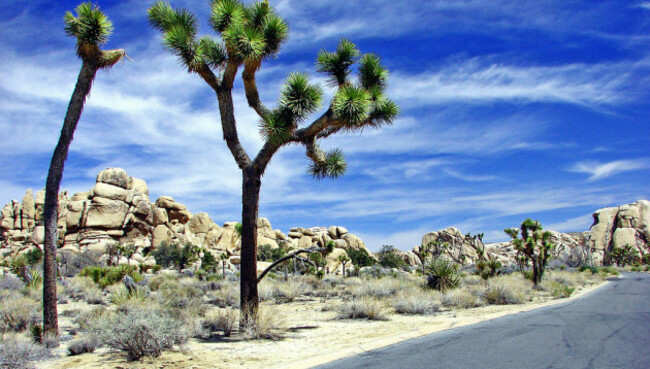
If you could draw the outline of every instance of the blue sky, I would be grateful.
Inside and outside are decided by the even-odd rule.
[[[305,172],[309,162],[300,146],[284,148],[273,160],[263,180],[260,215],[268,217],[275,228],[343,225],[362,237],[373,251],[388,243],[407,250],[419,243],[424,233],[454,225],[464,232],[484,232],[486,241],[505,240],[502,229],[517,225],[528,216],[539,220],[548,228],[560,231],[587,231],[593,210],[649,198],[650,162],[648,117],[650,112],[650,1],[527,1],[485,0],[407,1],[270,0],[291,27],[291,37],[277,58],[265,64],[257,76],[263,101],[272,105],[284,78],[296,70],[323,81],[313,65],[319,49],[334,49],[340,37],[353,39],[362,51],[378,53],[391,71],[389,93],[401,107],[402,114],[391,128],[329,138],[323,146],[343,149],[349,162],[347,176],[337,180],[315,181]],[[99,73],[73,141],[61,188],[76,192],[90,189],[99,170],[117,166],[148,182],[152,199],[169,194],[195,212],[207,211],[217,223],[236,220],[240,213],[240,174],[222,138],[215,95],[198,76],[187,74],[161,45],[160,35],[148,26],[145,16],[149,1],[98,1],[116,27],[107,48],[124,48],[133,60]],[[64,36],[62,18],[66,10],[72,10],[78,2],[3,0],[0,11],[0,203],[21,198],[26,188],[43,188],[47,170],[80,65],[74,53],[74,40]],[[234,94],[240,137],[251,156],[261,147],[257,115],[247,107],[240,84]],[[207,23],[208,0],[171,1],[172,6],[191,9],[200,17],[202,34],[211,33]]]

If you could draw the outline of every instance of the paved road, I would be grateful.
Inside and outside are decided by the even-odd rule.
[[[321,369],[334,368],[437,368],[500,368],[557,368],[568,369],[617,368],[650,368],[650,275],[643,273],[625,273],[622,279],[612,281],[606,286],[577,300],[558,305],[538,309],[414,339],[320,366]]]

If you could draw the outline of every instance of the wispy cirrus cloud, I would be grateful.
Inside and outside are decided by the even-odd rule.
[[[406,75],[402,73],[395,73],[391,86],[391,94],[405,106],[414,106],[432,104],[466,103],[477,104],[499,101],[517,103],[552,102],[594,106],[616,104],[635,97],[628,90],[637,83],[631,80],[633,69],[648,69],[645,60],[614,64],[569,64],[557,66],[521,66],[498,64],[491,62],[489,58],[476,58],[462,63],[450,65],[438,70],[415,75]]]
[[[582,161],[574,164],[567,170],[571,172],[589,174],[588,181],[595,181],[609,177],[624,172],[646,169],[650,167],[650,160],[646,159],[633,159],[631,160],[620,160],[603,163],[598,161]]]

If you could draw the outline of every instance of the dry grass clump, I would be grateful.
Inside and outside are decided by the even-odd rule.
[[[158,357],[165,350],[170,349],[175,345],[183,345],[188,341],[189,335],[182,322],[173,318],[167,311],[156,308],[141,307],[116,312],[105,319],[101,319],[94,324],[94,330],[103,344],[126,353],[128,360],[138,360],[144,357]]]
[[[483,285],[485,284],[485,280],[481,277],[479,275],[471,274],[472,275],[467,275],[462,278],[462,282],[461,282],[463,286],[472,286]]]
[[[403,279],[399,279],[391,277],[384,277],[386,278],[372,279],[368,279],[357,285],[350,286],[349,290],[352,296],[357,297],[371,297],[380,298],[393,296],[402,290],[412,287],[412,284]]]
[[[44,347],[24,338],[13,335],[8,337],[3,337],[3,342],[0,343],[0,368],[7,369],[28,369],[35,368],[32,362],[42,360],[50,356],[49,351]]]
[[[368,296],[363,296],[342,303],[337,309],[338,313],[336,319],[357,319],[380,320],[387,320],[387,318],[382,303],[376,299]]]
[[[234,309],[225,309],[216,311],[217,310],[209,311],[202,320],[203,329],[210,334],[213,332],[222,332],[223,336],[230,337],[237,324],[239,316],[239,311]]]
[[[258,310],[254,315],[254,317],[248,321],[248,323],[240,327],[240,332],[245,339],[253,340],[258,339],[278,340],[284,338],[286,330],[286,322],[283,316],[278,313],[275,309],[269,308],[264,308]]]
[[[39,322],[40,318],[41,304],[37,301],[29,297],[25,296],[9,291],[4,291],[0,296],[0,332],[6,332],[10,331],[17,332],[24,331],[30,326]]]
[[[159,303],[164,306],[172,312],[178,317],[182,317],[199,316],[204,314],[207,308],[203,303],[203,296],[205,292],[194,284],[183,280],[166,280],[158,288],[157,295]]]
[[[451,308],[461,309],[465,309],[483,306],[487,303],[480,297],[480,292],[476,291],[477,290],[471,291],[468,289],[453,289],[443,294],[441,302],[443,306]]]
[[[157,291],[162,284],[168,281],[173,281],[177,280],[177,277],[172,275],[164,274],[157,274],[153,276],[149,278],[148,277],[147,284],[151,291]]]
[[[240,306],[240,295],[239,286],[235,283],[230,282],[222,283],[219,289],[207,292],[208,300],[210,304],[213,304],[221,308],[232,307],[234,308]]]
[[[571,287],[581,287],[586,286],[589,282],[588,278],[582,273],[577,273],[573,272],[552,270],[546,273],[543,280],[549,281],[553,281]]]
[[[69,356],[73,356],[80,355],[86,353],[93,353],[101,344],[98,338],[95,334],[88,334],[81,338],[71,342],[70,343],[67,348]]]
[[[526,280],[519,274],[511,274],[511,275],[495,277],[488,280],[487,284],[483,293],[483,297],[488,304],[500,305],[519,304],[532,299],[532,290],[530,282]]]
[[[311,285],[304,282],[296,278],[292,278],[287,281],[276,281],[273,286],[273,295],[276,300],[281,299],[287,302],[292,302],[298,297],[312,290]]]
[[[429,315],[439,311],[441,305],[441,301],[442,294],[437,291],[429,291],[431,292],[419,291],[413,292],[407,291],[403,291],[393,298],[390,305],[394,308],[396,313],[401,314],[424,315]]]

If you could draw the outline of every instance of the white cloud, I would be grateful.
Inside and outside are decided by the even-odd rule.
[[[595,181],[609,177],[619,173],[636,170],[647,169],[650,165],[650,161],[647,159],[638,159],[634,160],[620,160],[603,163],[596,161],[584,161],[576,163],[568,169],[570,172],[590,174],[588,181]]]
[[[390,87],[390,94],[403,106],[415,106],[431,104],[468,103],[477,104],[495,101],[520,102],[557,102],[593,106],[615,104],[630,98],[626,93],[626,88],[633,83],[630,80],[630,70],[636,68],[635,63],[607,64],[571,64],[556,66],[520,66],[496,64],[485,58],[476,58],[467,61],[450,65],[439,70],[416,75],[409,75],[399,72],[393,74]]]
[[[593,218],[592,214],[586,214],[581,216],[567,219],[563,221],[544,225],[545,229],[557,231],[562,232],[580,232],[587,231],[593,223]]]

